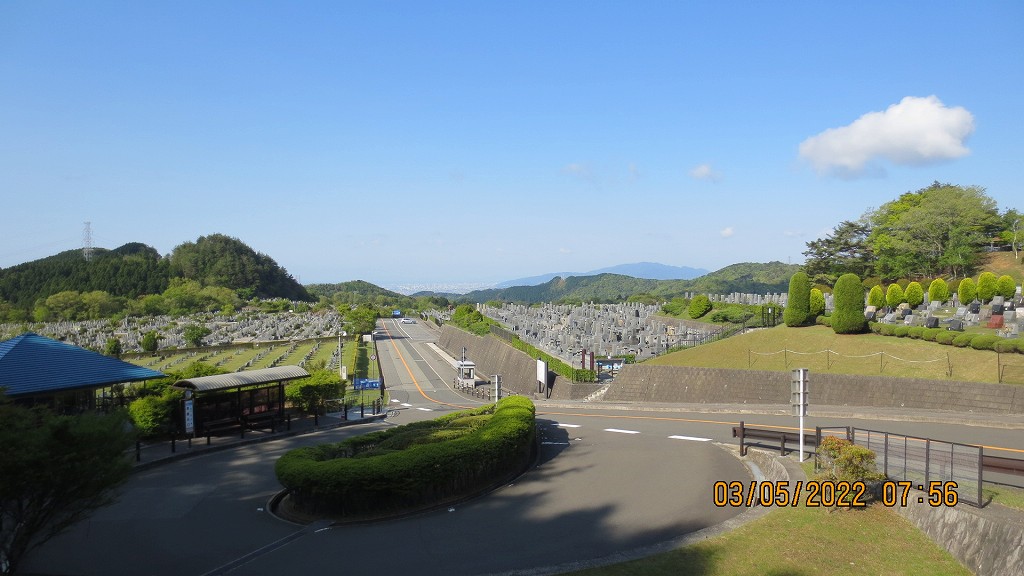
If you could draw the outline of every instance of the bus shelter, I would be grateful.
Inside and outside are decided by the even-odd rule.
[[[186,392],[186,402],[192,400],[191,415],[194,422],[193,429],[198,435],[208,435],[216,429],[236,426],[251,427],[268,424],[272,429],[276,423],[284,420],[285,382],[309,376],[306,370],[298,366],[280,366],[219,375],[205,376],[176,381],[172,387]],[[183,406],[183,422],[188,422],[188,409],[187,404]]]

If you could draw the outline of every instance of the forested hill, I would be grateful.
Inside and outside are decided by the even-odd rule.
[[[221,286],[236,291],[243,298],[257,297],[262,298],[283,298],[291,300],[311,301],[315,300],[304,287],[300,284],[269,256],[256,252],[238,239],[220,234],[201,237],[195,242],[185,242],[174,249],[169,258],[171,276],[195,280],[206,286]]]
[[[70,250],[52,256],[0,270],[0,298],[16,308],[31,310],[38,299],[66,291],[88,292],[103,291],[114,295],[134,298],[146,294],[159,294],[167,288],[169,283],[168,261],[162,258],[154,248],[138,243],[130,243],[113,250],[94,248],[88,261],[84,257],[82,250]]]
[[[239,240],[222,235],[211,235],[180,245],[167,257],[163,257],[152,247],[139,243],[130,243],[113,250],[94,248],[88,261],[81,250],[74,250],[0,270],[0,299],[16,309],[31,310],[39,300],[64,291],[86,292],[101,291],[114,296],[132,299],[149,294],[160,294],[168,288],[173,277],[195,280],[204,286],[218,286],[233,290],[243,298],[258,297],[313,301],[312,296],[269,256],[257,253]]]
[[[787,292],[790,277],[800,269],[799,265],[772,262],[768,263],[745,263],[735,264],[693,280],[649,280],[614,274],[602,274],[591,276],[571,276],[565,279],[557,277],[544,284],[474,291],[458,297],[457,301],[470,302],[500,301],[526,303],[551,302],[577,303],[592,302],[601,303],[622,302],[631,297],[647,296],[659,300],[667,300],[688,292],[720,294],[727,294],[735,292],[761,294]]]

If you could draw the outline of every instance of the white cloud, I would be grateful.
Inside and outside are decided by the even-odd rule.
[[[564,247],[560,247],[562,248],[559,248],[558,252],[562,254],[571,254],[572,252],[573,251],[569,249]]]
[[[577,176],[584,179],[590,179],[590,173],[589,169],[585,164],[577,163],[571,163],[563,167],[562,171],[565,173]]]
[[[691,169],[689,173],[692,178],[700,180],[718,181],[720,178],[720,174],[713,169],[710,164],[701,164]]]
[[[844,177],[859,177],[878,160],[886,160],[897,165],[921,165],[959,158],[970,153],[963,141],[974,131],[974,116],[963,107],[947,108],[935,95],[923,98],[908,96],[881,112],[868,112],[849,125],[830,129],[804,140],[799,147],[799,156],[812,164],[816,172]]]
[[[721,237],[726,238],[730,237],[734,235],[734,228],[732,227],[727,227],[720,231],[720,233]]]
[[[789,230],[787,230],[782,233],[786,237],[800,237],[804,236],[804,232]]]

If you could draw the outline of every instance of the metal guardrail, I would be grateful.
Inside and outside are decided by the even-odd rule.
[[[761,428],[752,428],[745,426],[744,422],[740,421],[738,426],[732,428],[733,437],[740,438],[740,455],[745,457],[748,445],[764,446],[759,442],[749,442],[748,439],[770,441],[779,445],[780,455],[786,455],[787,445],[799,445],[801,435],[797,432],[790,432]],[[817,443],[817,434],[805,434],[804,439],[805,449],[816,447]]]
[[[876,468],[888,478],[911,482],[917,486],[926,486],[933,481],[956,482],[956,491],[960,500],[981,507],[983,503],[983,448],[979,446],[855,428],[851,428],[851,441],[876,452]]]

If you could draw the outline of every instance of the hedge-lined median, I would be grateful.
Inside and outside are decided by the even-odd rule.
[[[535,451],[535,408],[529,397],[511,396],[484,407],[368,434],[341,442],[295,449],[282,456],[276,464],[277,478],[289,492],[290,506],[304,514],[351,518],[373,517],[423,510],[484,491],[522,472],[529,464]]]

